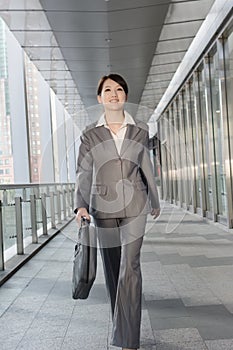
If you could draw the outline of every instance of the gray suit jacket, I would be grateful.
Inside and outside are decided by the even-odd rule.
[[[160,208],[159,199],[148,148],[149,140],[147,125],[135,119],[135,125],[128,124],[124,140],[119,155],[113,139],[110,130],[103,126],[96,127],[97,122],[89,126],[83,133],[81,137],[77,166],[77,176],[75,202],[76,208],[85,207],[93,217],[101,219],[112,218],[123,218],[144,215],[150,212],[152,208]]]

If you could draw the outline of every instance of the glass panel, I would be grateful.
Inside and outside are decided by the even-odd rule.
[[[42,205],[41,200],[40,198],[36,198],[36,213],[37,225],[37,229],[39,233],[39,235],[43,233],[42,230]]]
[[[175,143],[176,161],[176,171],[177,191],[177,197],[176,199],[181,205],[182,201],[182,196],[181,177],[181,153],[180,146],[181,142],[180,137],[180,114],[179,103],[179,99],[177,98],[174,103],[174,139]]]
[[[217,189],[218,207],[218,211],[220,215],[227,216],[227,208],[226,185],[226,181],[225,160],[223,146],[224,139],[223,130],[223,121],[221,113],[220,98],[220,82],[219,61],[217,51],[209,62],[210,74],[211,94],[212,110],[214,131],[215,151],[216,166],[217,180]]]
[[[8,205],[2,207],[3,221],[3,229],[4,251],[16,245],[16,224],[15,211],[15,207],[12,205],[8,204]],[[8,255],[6,255],[5,258],[8,258]]]
[[[207,124],[207,118],[205,106],[205,92],[201,72],[197,71],[195,75],[194,83],[195,93],[195,101],[196,109],[195,107],[196,117],[197,139],[196,143],[197,149],[197,160],[198,166],[197,171],[198,177],[197,182],[198,182],[197,205],[199,207],[203,210],[203,214],[207,210],[211,212],[213,208],[212,193],[212,177],[209,158],[209,140]]]
[[[30,202],[22,202],[22,211],[23,229],[23,237],[26,238],[31,236],[32,235],[31,224],[31,217]],[[31,243],[31,241],[30,241],[26,244]]]
[[[189,83],[188,87],[189,95],[188,94],[189,100],[189,109],[190,107],[189,114],[191,130],[191,151],[193,154],[193,165],[192,163],[193,169],[192,177],[193,181],[193,191],[194,195],[192,201],[193,206],[196,207],[200,207],[200,165],[198,157],[197,159],[198,151],[198,146],[197,129],[195,119],[196,112],[195,99],[194,84],[192,79]]]
[[[212,148],[213,140],[211,134],[212,124],[209,125],[208,116],[206,108],[207,104],[206,103],[206,89],[205,91],[206,84],[204,72],[204,68],[198,73],[199,93],[199,98],[201,117],[200,122],[202,134],[203,159],[204,169],[204,186],[205,194],[206,207],[206,210],[213,212],[213,177],[212,173],[210,153]]]
[[[162,146],[162,153],[164,161],[163,162],[162,168],[163,172],[164,184],[164,191],[165,197],[163,198],[167,200],[171,199],[171,188],[170,159],[169,144],[168,123],[168,119],[169,115],[167,111],[164,115],[163,121],[164,139]]]
[[[166,113],[166,120],[165,118],[166,124],[165,123],[166,129],[166,140],[167,138],[166,147],[167,154],[168,172],[168,197],[171,202],[172,202],[173,196],[173,178],[172,167],[171,148],[172,150],[171,138],[170,133],[171,135],[170,124],[170,112],[169,109]]]
[[[189,86],[187,84],[184,96],[184,117],[185,129],[185,133],[187,148],[187,175],[186,179],[187,199],[187,203],[186,201],[187,206],[192,205],[193,203],[192,196],[193,198],[193,175],[192,171],[193,163],[193,159],[192,138],[192,126],[191,121],[192,123],[191,115],[189,90]]]
[[[176,203],[178,190],[177,181],[177,170],[176,151],[175,132],[175,118],[174,113],[175,113],[174,109],[174,105],[173,103],[169,110],[169,119],[170,147],[171,168],[172,186],[172,197],[171,197],[174,203]]]
[[[39,115],[38,104],[38,81],[37,76],[38,72],[36,68],[25,54],[25,68],[26,82],[27,104],[27,112],[28,120],[30,151],[30,158],[31,180],[32,183],[38,183],[40,178],[39,174],[41,161],[42,152],[41,145],[41,131],[40,122],[41,116]]]
[[[228,174],[231,179],[228,183],[229,190],[227,192],[229,197],[228,201],[229,205],[228,209],[229,215],[229,226],[232,227],[233,225],[232,190],[233,192],[233,97],[232,99],[233,91],[233,23],[231,23],[231,27],[228,28],[228,32],[225,36],[229,35],[224,43],[224,47],[225,63],[224,61],[225,69],[225,76],[227,95],[224,100],[225,106],[226,111],[227,109],[228,117],[228,133],[230,150],[229,155],[230,159],[229,163],[229,169]]]
[[[204,141],[206,153],[207,179],[207,184],[206,188],[207,196],[207,211],[214,213],[213,206],[213,184],[214,184],[213,180],[212,171],[213,171],[212,166],[212,158],[211,154],[213,146],[213,136],[212,115],[211,104],[210,89],[210,85],[209,66],[205,64],[205,69],[203,69],[203,75],[202,79],[204,85],[205,93],[203,97],[205,106],[205,113],[203,114],[204,118],[204,125],[203,125],[206,130],[204,130]]]
[[[60,177],[59,158],[59,153],[58,144],[59,142],[57,138],[57,132],[56,132],[58,128],[57,124],[57,120],[56,101],[56,96],[52,90],[51,93],[51,110],[52,128],[52,132],[53,146],[53,150],[54,172],[55,182],[59,182]]]
[[[200,208],[205,209],[207,208],[203,208],[202,201],[202,191],[203,171],[202,143],[201,130],[198,129],[199,128],[201,129],[202,126],[200,118],[201,118],[199,108],[200,107],[196,105],[194,110],[196,119],[195,126],[196,133],[194,135],[196,136],[194,144],[195,148],[195,154],[197,167],[196,168],[196,176],[197,174],[196,183],[196,202],[197,208]],[[195,102],[199,103],[198,99],[195,98]],[[198,107],[198,111],[197,113],[197,109]],[[198,91],[198,86],[197,89]]]
[[[181,185],[182,201],[181,205],[187,204],[188,200],[188,191],[187,182],[188,178],[187,173],[187,163],[188,165],[187,158],[187,143],[185,129],[186,126],[185,119],[186,118],[184,106],[184,98],[185,92],[186,91],[182,90],[179,96],[179,104],[180,124],[179,136],[180,138],[180,157],[181,177]]]
[[[13,158],[12,150],[11,133],[10,103],[9,98],[9,92],[8,69],[7,44],[6,33],[6,27],[2,19],[0,17],[0,184],[14,183]]]

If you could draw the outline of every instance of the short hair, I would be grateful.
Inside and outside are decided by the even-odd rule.
[[[118,74],[111,73],[111,74],[103,76],[100,80],[98,84],[97,90],[97,94],[98,96],[101,95],[104,83],[107,79],[110,79],[118,83],[123,89],[126,95],[128,95],[128,86],[124,78]]]

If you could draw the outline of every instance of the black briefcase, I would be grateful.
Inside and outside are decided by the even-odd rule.
[[[97,253],[96,240],[95,233],[90,230],[90,222],[85,218],[81,218],[81,225],[78,234],[78,241],[75,247],[73,266],[72,287],[72,295],[73,299],[87,299],[88,296],[95,279],[96,275],[97,261]]]

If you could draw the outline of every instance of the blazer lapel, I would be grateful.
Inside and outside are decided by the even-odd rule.
[[[113,156],[117,158],[119,157],[119,155],[116,147],[115,142],[113,138],[109,129],[103,126],[98,126],[100,127],[95,128],[99,131],[96,133],[101,141],[101,142],[105,142],[106,140],[106,147],[108,151],[112,152]]]
[[[131,140],[135,140],[136,135],[140,132],[140,128],[136,125],[132,124],[128,124],[127,127],[127,129],[124,140],[123,141],[121,149],[120,156],[122,156],[124,152],[128,149],[130,139]]]

